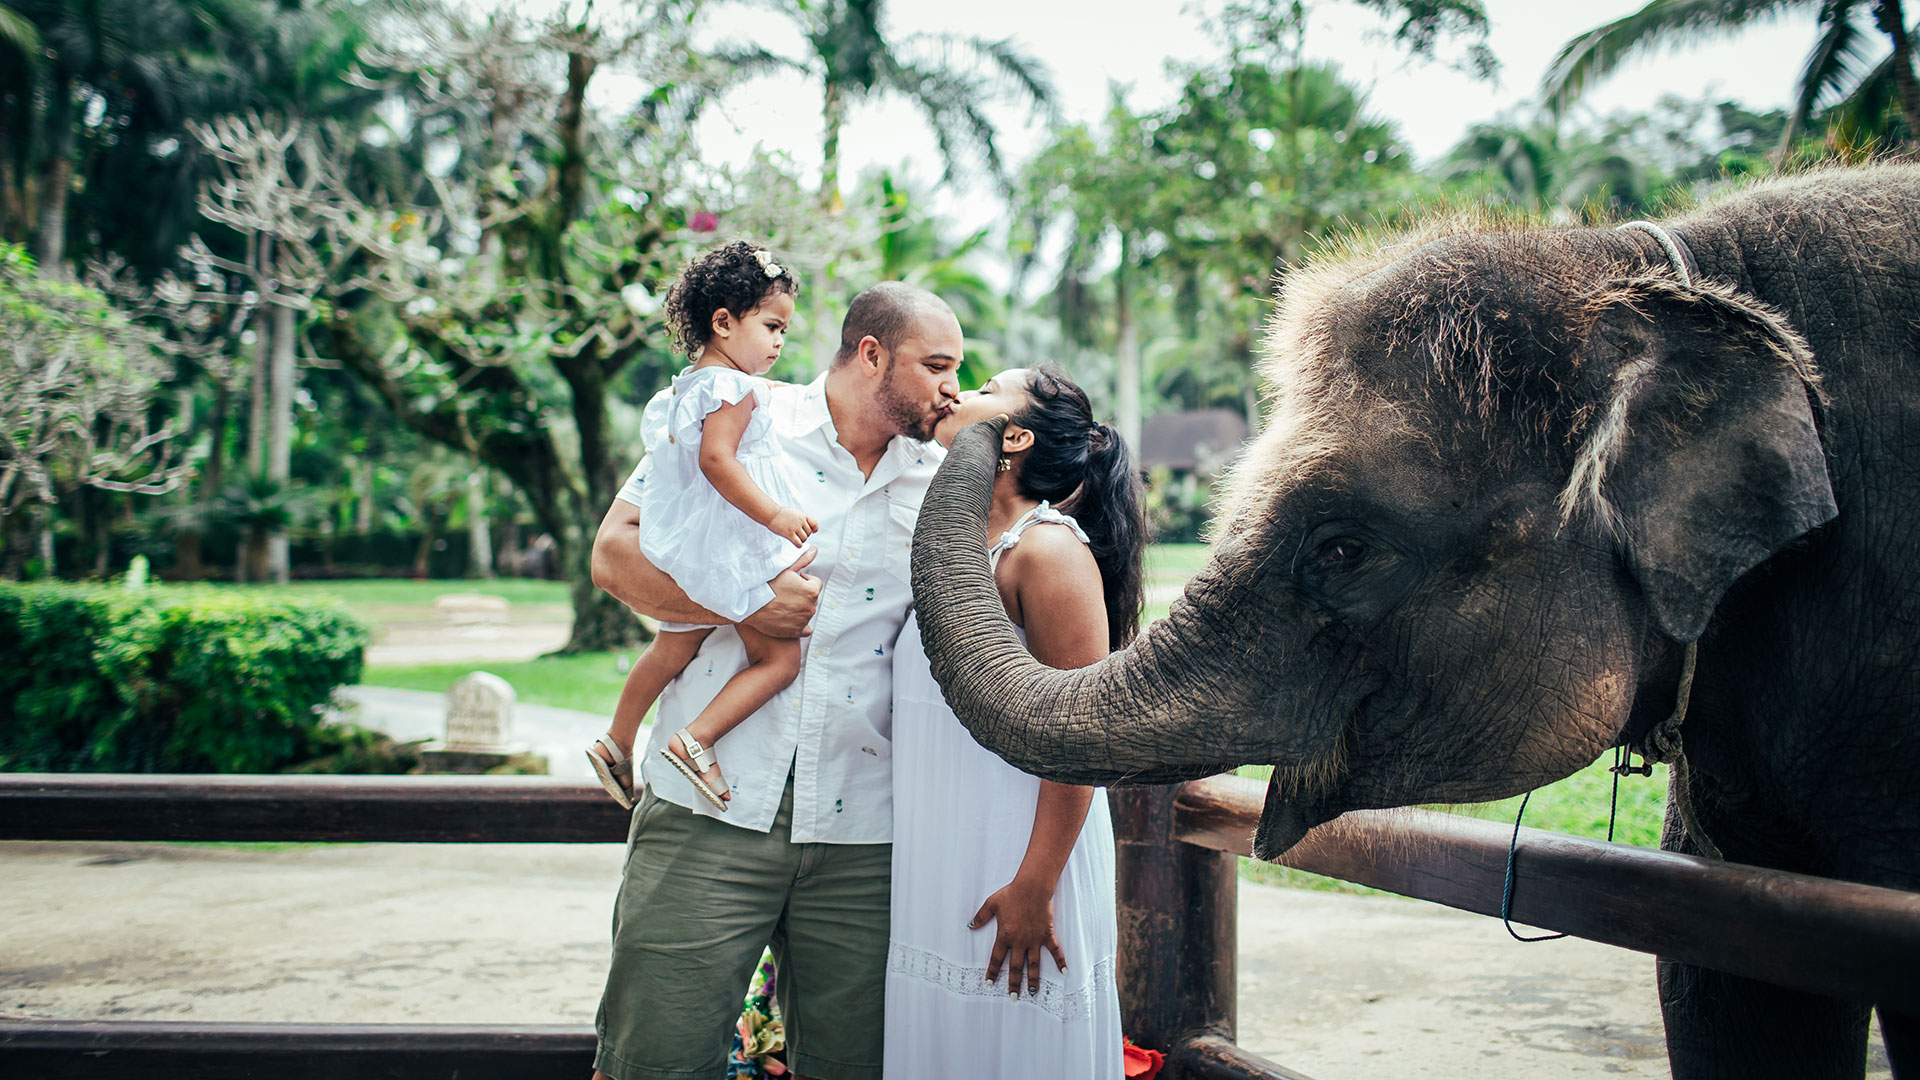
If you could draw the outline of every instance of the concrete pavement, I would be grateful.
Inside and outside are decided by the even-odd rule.
[[[184,845],[9,842],[0,850],[0,1016],[81,1019],[345,1022],[590,1023],[604,973],[609,919],[623,852],[618,845]],[[1241,1045],[1321,1080],[1377,1075],[1387,1061],[1437,1080],[1487,1076],[1666,1075],[1649,959],[1583,941],[1515,944],[1494,921],[1400,899],[1335,895],[1241,883],[1240,1031]]]

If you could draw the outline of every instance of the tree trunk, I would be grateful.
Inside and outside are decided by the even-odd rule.
[[[1137,334],[1130,303],[1130,284],[1128,280],[1130,245],[1123,239],[1121,244],[1120,263],[1114,273],[1116,318],[1118,331],[1116,389],[1117,425],[1130,450],[1137,457],[1141,451],[1142,420],[1141,409],[1141,364]]]
[[[431,553],[437,537],[437,518],[429,511],[422,514],[423,530],[422,538],[417,546],[412,569],[412,576],[417,579],[428,579],[431,575]]]
[[[361,460],[357,471],[360,491],[356,503],[354,528],[356,533],[363,536],[369,534],[372,530],[375,493],[376,469],[374,461],[370,457]]]
[[[1905,130],[1905,141],[1909,143],[1920,141],[1920,82],[1916,82],[1912,58],[1912,45],[1906,24],[1901,0],[1875,0],[1874,13],[1877,27],[1888,36],[1893,46],[1892,71]]]
[[[72,508],[80,536],[76,559],[84,557],[83,552],[90,552],[92,558],[91,575],[97,579],[106,578],[109,569],[111,517],[108,492],[95,488],[83,487],[63,502]]]
[[[477,469],[467,475],[466,505],[468,525],[469,554],[468,577],[491,580],[495,575],[485,493],[484,470]]]
[[[0,236],[15,236],[29,232],[25,194],[20,176],[15,167],[15,144],[10,127],[7,122],[9,114],[6,109],[0,109]]]
[[[822,208],[835,212],[842,207],[838,180],[840,161],[840,138],[846,111],[846,102],[840,87],[829,77],[823,89],[823,109],[822,176],[819,197]]]
[[[559,557],[572,586],[574,625],[563,653],[597,651],[643,643],[651,637],[630,610],[591,584],[591,544],[597,523],[609,508],[624,479],[622,466],[614,460],[606,403],[608,367],[596,349],[589,349],[570,361],[556,358],[556,365],[569,383],[584,482],[584,503],[559,530],[548,526],[561,548]]]
[[[264,529],[249,527],[245,532],[242,546],[238,578],[241,583],[259,584],[266,580],[268,555],[267,534]]]
[[[271,377],[269,390],[266,476],[277,491],[284,492],[290,483],[290,451],[294,386],[296,373],[295,356],[296,312],[289,306],[275,305],[272,310],[273,341],[271,351]],[[286,584],[290,580],[289,539],[287,526],[274,527],[268,538],[268,577],[276,584]]]
[[[264,301],[254,316],[255,354],[249,389],[249,404],[246,467],[248,477],[263,477],[266,471],[268,427],[268,398],[272,377],[272,349],[273,331],[271,313]],[[270,240],[261,238],[262,248],[270,248]]]
[[[74,129],[73,88],[72,74],[63,63],[55,63],[49,93],[47,124],[49,144],[40,182],[38,224],[32,251],[42,274],[64,276],[67,201],[72,182]]]
[[[38,551],[40,566],[37,576],[43,579],[53,579],[57,573],[54,530],[55,524],[55,515],[52,507],[43,507],[38,516]]]

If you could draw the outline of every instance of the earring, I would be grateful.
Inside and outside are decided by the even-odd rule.
[[[1010,472],[1013,466],[1013,462],[1010,456],[1003,455],[998,459],[997,470],[998,473],[1005,473]]]

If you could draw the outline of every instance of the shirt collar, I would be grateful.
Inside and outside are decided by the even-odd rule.
[[[831,424],[831,415],[827,403],[825,391],[827,373],[823,372],[805,386],[795,411],[794,434],[809,434],[822,426]]]

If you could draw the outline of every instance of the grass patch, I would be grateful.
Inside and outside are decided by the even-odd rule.
[[[541,657],[530,661],[438,664],[406,666],[368,667],[362,680],[365,685],[443,693],[460,678],[476,670],[485,670],[507,680],[514,688],[518,703],[566,708],[610,716],[626,678],[623,660],[629,665],[638,653],[630,650]]]
[[[1603,840],[1607,839],[1609,808],[1614,778],[1608,770],[1613,758],[1610,752],[1599,761],[1564,779],[1536,790],[1527,805],[1524,825],[1555,832]],[[1613,841],[1649,848],[1659,848],[1667,783],[1667,766],[1657,764],[1651,777],[1621,777],[1619,784],[1618,812],[1614,822]],[[1521,797],[1489,803],[1434,808],[1480,818],[1511,823],[1520,807]]]
[[[503,598],[516,605],[566,605],[570,603],[569,586],[566,582],[517,578],[482,580],[424,580],[383,578],[379,579],[345,579],[295,582],[285,588],[292,591],[334,595],[346,603],[373,606],[432,606],[439,596],[451,594],[477,594]]]
[[[1524,825],[1560,833],[1606,840],[1614,777],[1608,770],[1613,757],[1610,753],[1588,767],[1564,779],[1537,789],[1528,802]],[[1620,779],[1617,815],[1614,819],[1613,841],[1657,849],[1662,825],[1667,778],[1665,765],[1657,765],[1653,777],[1626,777]],[[1394,895],[1339,880],[1241,857],[1241,877],[1259,883],[1360,895]],[[1490,803],[1433,806],[1429,809],[1511,824],[1521,805],[1521,796]],[[1240,775],[1264,780],[1272,770],[1267,766],[1246,766],[1236,771]]]
[[[1203,567],[1212,553],[1210,545],[1197,543],[1152,544],[1145,555],[1145,570],[1149,584],[1181,584]]]
[[[401,614],[394,609],[423,609],[424,617],[431,618],[436,600],[441,596],[456,594],[477,594],[505,599],[516,608],[557,607],[561,618],[569,617],[571,600],[567,582],[508,578],[488,580],[349,579],[297,582],[284,587],[266,586],[262,588],[281,588],[299,595],[325,595],[335,597],[358,614],[378,622],[380,617]],[[228,586],[235,588],[251,588],[255,586]]]

